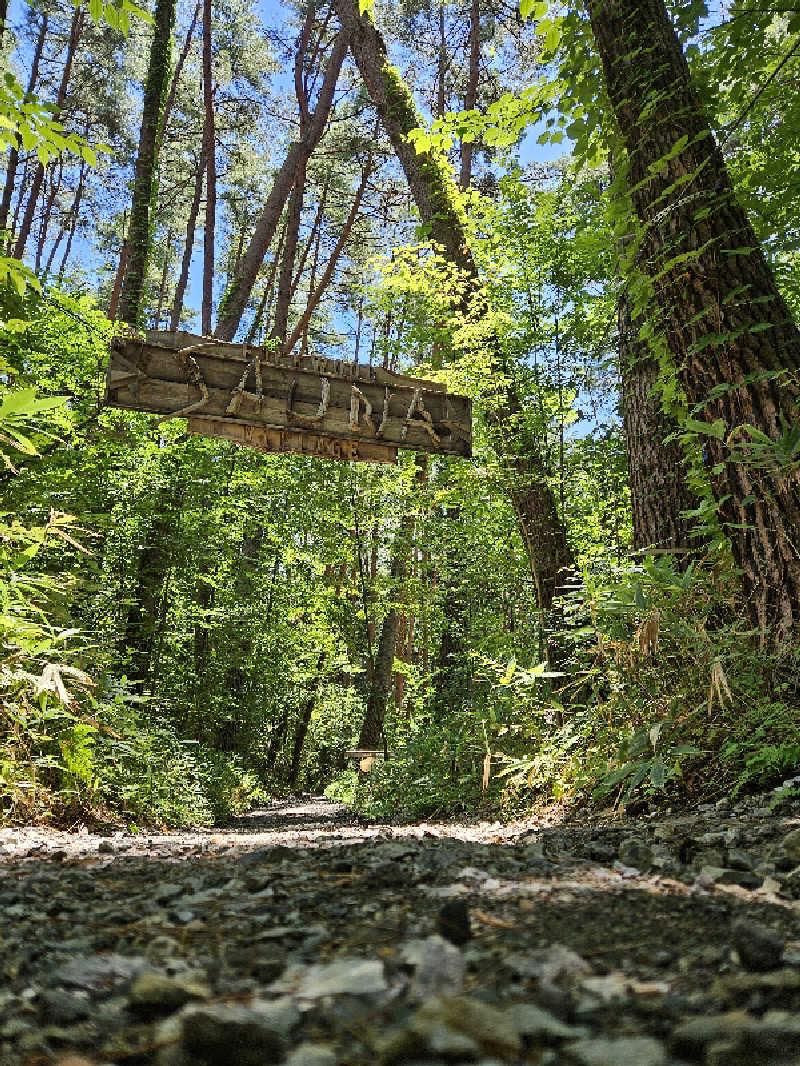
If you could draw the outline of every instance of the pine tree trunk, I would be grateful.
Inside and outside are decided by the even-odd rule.
[[[193,195],[187,222],[186,236],[180,271],[175,291],[170,322],[170,330],[177,330],[180,325],[180,319],[183,307],[183,302],[187,285],[193,250],[197,222],[202,194],[204,174],[206,169],[204,156],[201,150],[196,173]]]
[[[198,0],[184,40],[184,44],[175,66],[168,93],[161,118],[157,140],[157,149],[160,150],[167,132],[169,121],[174,104],[182,72],[191,47],[192,40],[201,11],[203,0]]]
[[[309,693],[302,706],[295,734],[288,778],[289,785],[296,785],[299,773],[303,749],[313,713],[323,679],[323,670],[327,657],[327,653],[324,649],[319,654],[315,676]]]
[[[277,174],[271,190],[257,223],[250,243],[240,262],[235,276],[220,308],[215,336],[223,340],[231,341],[237,330],[265,256],[298,173],[307,163],[323,134],[333,101],[336,84],[348,47],[347,33],[342,31],[336,37],[327,65],[314,112],[310,115],[305,132],[300,140],[292,143],[283,164]]]
[[[407,133],[423,124],[406,85],[389,63],[385,45],[370,18],[359,14],[358,0],[335,0],[335,7],[350,40],[356,64],[402,168],[420,215],[430,228],[430,239],[442,247],[444,256],[471,282],[464,300],[464,314],[475,319],[488,309],[476,266],[469,249],[465,227],[460,214],[452,180],[440,161],[429,152],[417,153]],[[517,448],[518,424],[523,404],[511,381],[504,404],[494,412],[490,422],[493,445],[508,467],[511,500],[529,557],[542,608],[549,608],[563,571],[574,568],[574,559],[540,455],[531,449],[524,453]],[[489,339],[498,375],[510,377],[498,338]]]
[[[146,535],[146,541],[138,560],[136,587],[128,614],[124,639],[130,665],[126,672],[129,679],[134,682],[137,691],[143,692],[150,669],[158,623],[162,593],[170,561],[169,541],[175,522],[176,493],[172,490],[164,488],[159,493],[155,502],[155,512]]]
[[[152,217],[157,191],[157,145],[164,100],[167,92],[171,60],[171,38],[175,17],[176,0],[156,0],[153,35],[144,90],[142,120],[134,176],[134,186],[127,246],[128,250],[127,263],[120,298],[120,320],[131,326],[136,326],[139,318],[148,262],[152,243]]]
[[[19,161],[19,150],[20,142],[16,141],[10,148],[2,197],[0,201],[0,231],[4,231],[7,225]],[[36,85],[47,32],[49,16],[43,13],[32,60],[30,73],[26,91],[26,99],[34,90]]]
[[[305,188],[305,165],[302,165],[297,174],[295,183],[289,199],[286,236],[279,276],[274,320],[270,335],[279,341],[281,349],[285,343],[288,325],[288,319],[292,290],[292,284],[303,205]]]
[[[663,413],[659,397],[653,392],[658,376],[658,363],[649,350],[646,342],[639,339],[640,322],[632,318],[630,301],[625,291],[621,290],[617,299],[618,334],[622,388],[622,413],[628,463],[632,510],[634,548],[639,551],[650,547],[669,550],[685,550],[692,546],[690,521],[682,516],[682,512],[697,507],[697,501],[688,488],[685,476],[685,456],[678,440],[665,440],[678,429],[677,422]]]
[[[204,107],[203,152],[206,162],[206,205],[204,227],[201,331],[204,336],[210,336],[212,331],[213,278],[214,268],[216,212],[216,157],[212,59],[211,22],[212,5],[211,0],[203,0],[203,87]]]
[[[464,111],[470,111],[476,107],[480,70],[480,0],[471,0],[469,47],[470,45],[468,79],[464,99]],[[467,188],[471,182],[474,146],[471,141],[462,140],[460,147],[461,164],[460,173],[460,184],[462,188]]]
[[[249,344],[254,343],[257,336],[271,310],[275,294],[275,284],[277,271],[279,264],[282,260],[282,252],[287,229],[285,222],[279,238],[277,249],[275,253],[261,299],[247,334],[245,343]]]
[[[85,10],[79,5],[75,9],[71,23],[69,37],[61,79],[54,106],[53,117],[59,119],[66,100],[66,95],[75,56],[82,35],[85,18]],[[28,200],[14,248],[14,258],[22,259],[30,232],[36,207],[44,180],[45,168],[40,161],[36,168],[28,197]]]
[[[38,236],[34,266],[34,273],[38,276],[40,271],[42,258],[55,202],[59,192],[63,175],[63,157],[59,158],[58,177],[55,173],[55,168],[51,171],[50,190],[43,213]]]
[[[81,163],[78,182],[71,210],[67,241],[58,272],[59,282],[63,279],[80,215],[80,206],[84,192],[86,172],[86,163]],[[47,273],[50,269],[50,263],[48,263]]]
[[[752,426],[772,441],[797,422],[800,335],[747,218],[736,198],[727,169],[693,87],[680,44],[662,0],[588,0],[588,9],[611,103],[628,153],[631,197],[642,228],[640,259],[653,284],[654,300],[691,409],[700,404],[705,421],[721,420],[722,435],[708,434],[703,440],[710,461],[712,486],[737,564],[742,572],[745,596],[754,624],[786,641],[800,630],[800,560],[796,546],[800,521],[800,476],[769,459],[758,465],[728,453],[731,433],[747,456],[745,426]]]
[[[292,351],[300,337],[307,329],[314,311],[319,303],[332,278],[338,261],[355,223],[371,171],[371,166],[364,166],[360,183],[352,207],[318,285],[314,286],[314,271],[312,271],[312,288],[309,294],[306,308],[284,347],[287,353]]]

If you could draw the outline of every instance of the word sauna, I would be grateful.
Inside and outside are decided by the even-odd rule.
[[[145,336],[120,336],[113,339],[106,381],[106,401],[109,406],[161,414],[160,422],[185,416],[189,433],[226,439],[268,453],[291,453],[347,460],[395,462],[398,449],[471,457],[471,399],[448,393],[444,385],[342,360],[282,354],[267,348],[222,342],[181,332],[148,331]]]

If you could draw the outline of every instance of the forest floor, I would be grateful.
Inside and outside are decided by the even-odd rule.
[[[613,1066],[800,1064],[800,803],[768,795],[669,816],[629,819],[608,815],[568,820],[557,807],[512,824],[460,821],[407,825],[363,824],[344,807],[316,799],[274,804],[223,830],[150,835],[67,833],[38,828],[0,830],[0,1064],[124,1064],[164,1066],[321,1066],[407,1063],[554,1064]]]

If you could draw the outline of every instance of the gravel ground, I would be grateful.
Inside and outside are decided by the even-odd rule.
[[[37,828],[0,830],[0,1066],[131,1064],[135,1066],[334,1066],[338,1064],[564,1064],[568,1066],[756,1066],[800,1066],[800,803],[789,788],[734,804],[728,801],[672,816],[567,818],[557,807],[512,824],[458,821],[404,825],[363,824],[347,808],[311,797],[254,812],[229,830],[148,835],[69,833]]]

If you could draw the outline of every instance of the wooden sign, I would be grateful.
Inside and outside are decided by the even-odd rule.
[[[448,393],[444,385],[346,361],[310,356],[283,356],[267,348],[222,342],[182,332],[149,331],[144,337],[114,337],[106,379],[106,402],[109,406],[161,414],[160,421],[185,416],[188,432],[226,439],[264,452],[301,454],[339,459],[378,462],[395,462],[398,448],[471,457],[471,399]]]

